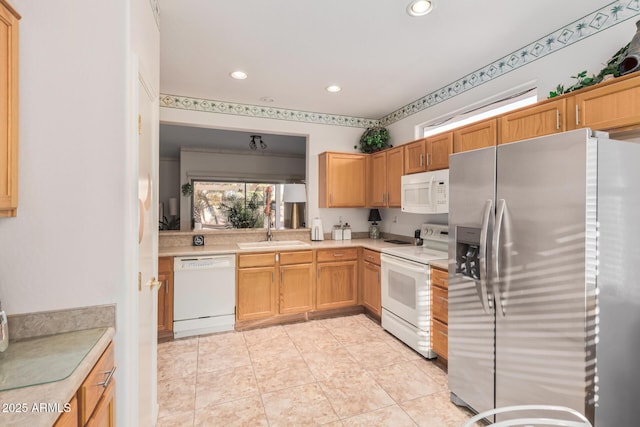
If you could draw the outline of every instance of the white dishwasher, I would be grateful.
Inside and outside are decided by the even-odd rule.
[[[174,257],[174,338],[178,338],[215,332],[233,330],[235,323],[235,254],[230,254],[192,257]]]

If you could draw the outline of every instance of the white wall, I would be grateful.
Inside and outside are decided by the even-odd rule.
[[[20,23],[20,89],[19,204],[17,217],[0,220],[0,298],[8,314],[15,314],[117,303],[115,340],[118,388],[117,404],[118,425],[134,425],[129,417],[135,410],[136,365],[131,361],[131,347],[136,345],[132,313],[138,303],[128,296],[129,285],[134,284],[137,270],[135,196],[137,189],[136,158],[131,141],[136,122],[132,114],[132,89],[138,85],[132,78],[132,52],[137,55],[148,80],[159,87],[159,36],[148,0],[103,1],[80,2],[73,0],[44,1],[12,0],[12,4],[22,16]]]
[[[20,23],[20,104],[19,205],[17,218],[0,220],[0,297],[7,312],[11,314],[111,303],[116,302],[119,287],[124,278],[124,262],[122,251],[126,231],[125,220],[120,213],[125,207],[126,110],[126,57],[127,11],[124,2],[78,2],[73,0],[40,2],[13,0],[13,4],[22,16]]]

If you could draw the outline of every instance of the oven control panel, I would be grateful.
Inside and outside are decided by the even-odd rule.
[[[421,226],[420,238],[424,240],[428,240],[433,241],[444,243],[448,243],[449,236],[448,227],[447,225],[431,224],[426,223]]]

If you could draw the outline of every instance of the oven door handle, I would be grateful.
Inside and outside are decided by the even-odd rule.
[[[382,254],[381,259],[382,262],[415,272],[420,273],[424,273],[426,266],[411,262],[412,261],[405,261],[397,260],[397,258],[393,258],[389,256]]]

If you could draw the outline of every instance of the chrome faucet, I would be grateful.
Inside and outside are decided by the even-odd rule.
[[[267,235],[266,237],[267,241],[272,241],[273,237],[271,230],[271,210],[269,210],[269,212],[266,217],[267,221]]]

